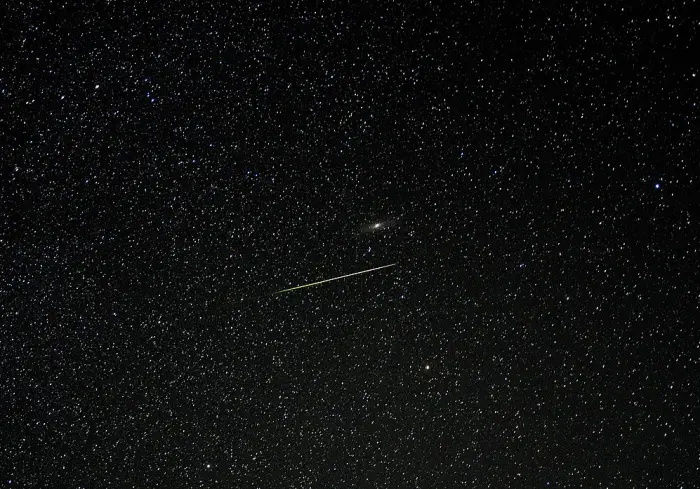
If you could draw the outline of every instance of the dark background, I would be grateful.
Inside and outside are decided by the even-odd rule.
[[[329,2],[311,7],[296,2],[132,4],[112,1],[77,10],[57,2],[12,2],[3,15],[0,84],[0,333],[0,485],[15,487],[447,488],[452,487],[699,487],[700,381],[698,191],[698,25],[688,2],[526,3]],[[391,263],[397,266],[277,296],[273,291]]]

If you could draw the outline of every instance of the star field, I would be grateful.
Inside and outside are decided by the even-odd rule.
[[[79,9],[54,2],[11,2],[2,21],[4,44],[0,83],[0,487],[200,488],[685,488],[700,487],[700,303],[698,22],[691,13],[692,1],[546,4],[408,2],[256,3],[167,2],[157,7],[108,1]],[[281,294],[281,290],[395,263],[392,267]]]

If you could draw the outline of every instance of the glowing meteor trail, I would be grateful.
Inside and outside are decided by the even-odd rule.
[[[382,266],[362,271],[356,272],[341,276],[303,285],[293,287],[277,291],[273,294],[280,294],[308,287],[310,287],[337,280],[343,279],[349,277],[374,271],[394,266],[398,263],[393,263],[391,264]]]

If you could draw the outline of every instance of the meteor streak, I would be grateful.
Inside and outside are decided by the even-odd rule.
[[[361,274],[367,273],[386,268],[395,266],[398,263],[394,263],[386,265],[366,270],[352,273],[337,277],[323,280],[316,282],[297,286],[281,290],[273,293],[275,294],[280,294],[308,287],[310,287],[337,280],[343,279],[349,277]]]

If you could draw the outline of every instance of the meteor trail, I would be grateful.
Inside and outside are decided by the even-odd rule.
[[[316,282],[297,286],[281,290],[274,292],[274,294],[280,294],[308,287],[310,287],[337,280],[361,274],[367,273],[378,270],[394,266],[398,263],[393,263],[386,265],[366,270],[352,273],[337,277],[323,280]]]

